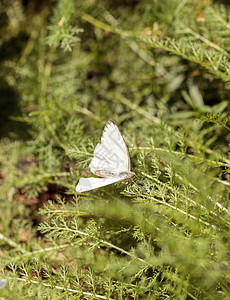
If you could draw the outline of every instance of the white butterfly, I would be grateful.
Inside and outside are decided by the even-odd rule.
[[[93,174],[103,177],[104,178],[96,178],[92,177],[88,178],[81,178],[77,186],[76,187],[76,191],[79,193],[91,190],[111,184],[131,177],[135,175],[135,173],[130,171],[130,159],[127,147],[121,134],[116,124],[111,120],[106,123],[101,139],[101,143],[98,143],[94,151],[94,156],[90,164],[90,169]]]

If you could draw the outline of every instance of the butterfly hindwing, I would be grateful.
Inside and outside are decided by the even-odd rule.
[[[79,193],[84,192],[98,188],[108,185],[112,184],[121,180],[120,178],[97,178],[91,177],[89,178],[80,178],[80,180],[76,188],[76,191]]]

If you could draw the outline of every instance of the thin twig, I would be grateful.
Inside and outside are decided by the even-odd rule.
[[[162,148],[148,147],[134,147],[131,149],[140,150],[153,151],[157,151],[169,153],[175,154],[181,157],[187,157],[191,159],[201,160],[202,159],[193,155],[184,153],[177,151],[170,150]],[[222,166],[229,168],[230,166],[229,164],[217,161],[215,161],[208,159],[205,158],[205,162],[207,162],[211,164],[211,165]],[[201,162],[203,162],[202,160]]]
[[[113,244],[102,239],[98,239],[95,237],[87,233],[74,229],[73,229],[66,227],[59,227],[59,230],[68,231],[80,234],[81,235],[86,236],[92,238],[96,240],[97,239],[99,243],[106,245],[123,253],[135,259],[137,259],[142,262],[146,263],[146,261],[140,258],[133,255],[127,251]]]
[[[74,293],[77,293],[82,295],[89,296],[95,298],[95,297],[99,299],[113,300],[112,298],[108,298],[108,297],[92,293],[80,291],[80,290],[73,289],[65,287],[57,286],[50,284],[45,283],[34,280],[21,278],[5,277],[7,278],[0,277],[1,279],[8,280],[15,280],[22,281],[28,283],[41,284],[46,287],[54,288],[60,290],[66,291]]]
[[[228,57],[230,57],[228,52],[226,51],[218,45],[213,43],[213,42],[210,41],[206,38],[197,33],[190,28],[186,28],[185,31],[192,34],[192,35],[206,44],[210,47],[211,47],[227,56]]]
[[[2,240],[12,247],[15,248],[16,248],[20,251],[24,253],[28,253],[28,251],[24,249],[19,245],[15,243],[15,242],[10,239],[6,237],[2,234],[0,232],[0,240]]]
[[[138,33],[134,33],[133,31],[128,31],[117,28],[115,28],[103,22],[98,20],[90,15],[86,13],[83,13],[81,16],[82,19],[90,23],[95,26],[95,27],[100,28],[106,31],[115,33],[125,37],[130,36],[134,36]]]
[[[151,197],[149,198],[156,202],[160,204],[165,205],[177,211],[178,211],[183,214],[186,215],[186,216],[198,221],[203,224],[207,226],[210,226],[215,229],[217,228],[213,225],[209,224],[209,223],[202,220],[190,214],[189,214],[181,209],[179,209],[179,208],[168,203],[164,201],[162,201],[153,197]]]

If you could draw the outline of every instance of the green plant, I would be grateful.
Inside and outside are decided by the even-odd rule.
[[[229,286],[229,173],[230,167],[229,148],[229,37],[228,6],[207,0],[145,1],[88,1],[58,0],[53,9],[51,1],[37,7],[35,2],[26,7],[19,1],[0,4],[2,20],[0,84],[2,94],[0,155],[1,177],[0,210],[1,246],[0,293],[2,297],[11,297],[13,291],[19,299],[88,299],[228,299],[230,295]],[[88,166],[105,123],[112,118],[119,126],[129,148],[133,170],[138,175],[132,180],[122,182],[80,195],[76,195],[75,187],[80,177],[91,176]]]

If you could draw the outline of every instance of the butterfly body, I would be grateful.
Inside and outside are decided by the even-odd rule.
[[[94,189],[114,183],[129,178],[133,177],[136,173],[130,171],[130,159],[127,147],[121,134],[116,124],[111,120],[106,123],[101,139],[101,143],[98,143],[94,151],[94,156],[90,164],[90,169],[92,173],[102,178],[81,178],[76,188],[76,192],[83,192]]]
[[[106,170],[99,170],[101,171],[96,171],[94,174],[101,177],[114,178],[114,177],[117,178],[130,178],[134,176],[136,174],[133,172],[119,172],[119,173]]]

